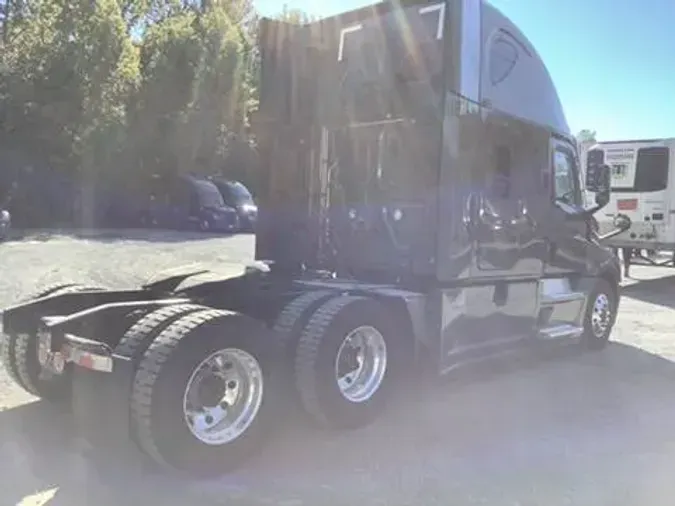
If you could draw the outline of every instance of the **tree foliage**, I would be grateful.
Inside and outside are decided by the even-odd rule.
[[[248,130],[248,114],[256,102],[255,48],[256,14],[249,0],[0,0],[0,116],[2,132],[0,139],[0,197],[15,175],[28,165],[38,172],[63,175],[81,187],[116,181],[141,182],[153,173],[212,172],[234,170],[228,161],[235,151],[238,159],[253,146]],[[10,159],[22,167],[11,167],[5,162]]]
[[[583,129],[577,134],[576,138],[579,143],[596,143],[596,131],[587,129]]]

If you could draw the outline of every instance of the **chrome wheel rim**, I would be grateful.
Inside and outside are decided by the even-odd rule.
[[[262,404],[263,392],[263,376],[261,367],[255,357],[244,350],[230,348],[215,352],[202,361],[193,371],[187,383],[183,398],[183,411],[185,423],[195,438],[208,445],[224,445],[240,437],[248,428],[255,419]]]
[[[380,387],[384,378],[387,366],[387,352],[386,343],[382,334],[375,328],[371,326],[361,326],[350,332],[342,342],[338,351],[335,363],[335,378],[342,396],[351,402],[358,403],[364,402],[370,399]]]
[[[597,338],[602,338],[606,333],[610,325],[612,316],[611,305],[609,298],[606,294],[602,293],[598,294],[594,302],[593,309],[591,315],[591,325],[593,333]]]

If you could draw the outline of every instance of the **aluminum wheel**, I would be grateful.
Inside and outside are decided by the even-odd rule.
[[[593,310],[591,316],[591,325],[593,333],[596,337],[601,338],[605,335],[610,326],[612,315],[611,303],[608,296],[603,293],[599,293],[594,301]]]
[[[371,326],[361,326],[352,331],[345,337],[338,351],[335,364],[335,377],[342,395],[351,402],[358,403],[369,400],[380,387],[385,375],[387,364],[387,352],[386,345],[383,335],[375,328]]]
[[[244,433],[254,420],[262,404],[263,392],[263,375],[261,367],[255,357],[241,349],[230,348],[214,352],[196,367],[188,381],[183,400],[183,410],[186,424],[196,438],[208,445],[224,445],[236,439]]]

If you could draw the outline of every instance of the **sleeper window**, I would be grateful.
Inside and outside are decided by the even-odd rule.
[[[510,36],[505,33],[500,33],[494,40],[490,48],[489,63],[489,73],[490,81],[494,87],[505,80],[512,71],[516,64],[518,59],[518,48],[516,43]]]

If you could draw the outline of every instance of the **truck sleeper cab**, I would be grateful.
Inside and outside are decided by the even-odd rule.
[[[589,166],[589,186],[598,192],[595,208],[583,208],[577,152],[547,70],[523,34],[495,8],[479,0],[380,3],[300,27],[264,19],[260,29],[261,75],[260,110],[254,122],[267,177],[259,198],[255,265],[237,277],[220,281],[199,281],[200,272],[174,273],[135,290],[117,291],[72,285],[55,287],[3,312],[4,362],[17,383],[39,396],[71,401],[83,431],[91,438],[129,438],[159,465],[208,476],[239,466],[260,448],[292,397],[318,425],[340,429],[359,427],[375,419],[413,362],[429,359],[438,372],[551,340],[571,340],[596,350],[608,342],[619,304],[619,268],[617,258],[595,240],[589,218],[609,199],[608,167]]]

